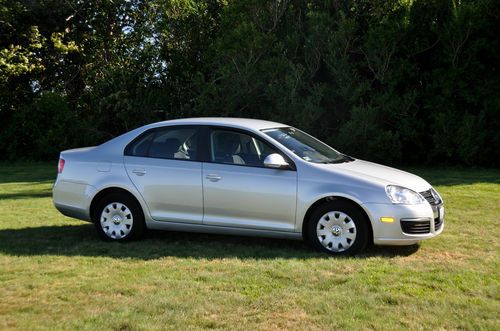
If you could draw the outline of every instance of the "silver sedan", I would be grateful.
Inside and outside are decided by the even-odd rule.
[[[65,215],[94,223],[98,233],[104,240],[125,241],[139,237],[146,228],[153,229],[304,239],[315,248],[330,254],[351,254],[361,251],[370,243],[378,245],[410,245],[440,234],[444,226],[444,213],[443,200],[436,190],[422,178],[400,170],[353,158],[339,152],[311,136],[297,129],[283,124],[260,120],[228,118],[195,118],[160,122],[144,126],[124,134],[98,146],[63,151],[60,155],[58,174],[53,190],[53,201],[56,208]]]

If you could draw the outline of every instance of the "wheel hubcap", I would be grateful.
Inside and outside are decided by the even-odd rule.
[[[118,215],[114,215],[112,218],[112,220],[115,225],[119,225],[122,221],[122,218]]]
[[[336,225],[335,224],[332,228],[331,233],[332,231],[332,233],[335,237],[339,237],[342,233],[342,228],[340,226]]]
[[[356,226],[352,218],[343,212],[337,211],[332,211],[323,215],[318,222],[316,230],[318,241],[328,250],[334,252],[341,252],[347,250],[354,244],[356,237]]]
[[[105,206],[101,214],[100,222],[103,232],[109,237],[113,239],[121,239],[127,236],[130,232],[132,228],[133,224],[133,218],[132,213],[128,207],[122,203],[117,202],[113,202]]]

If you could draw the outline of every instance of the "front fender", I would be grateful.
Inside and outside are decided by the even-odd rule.
[[[364,210],[367,215],[370,215],[363,204],[362,200],[358,197],[353,195],[347,194],[345,192],[335,191],[330,191],[315,196],[306,201],[303,201],[297,205],[297,214],[295,228],[295,232],[302,232],[302,227],[305,220],[305,217],[310,208],[312,208],[317,202],[326,198],[333,197],[338,197],[350,200],[357,204]]]
[[[352,201],[357,204],[367,213],[364,203],[388,203],[388,198],[385,193],[385,185],[378,183],[370,183],[364,180],[348,177],[331,175],[327,176],[318,176],[318,174],[311,174],[311,176],[306,176],[301,180],[299,180],[297,192],[297,208],[295,230],[297,232],[301,232],[304,219],[309,209],[318,201],[328,197],[341,197]],[[320,180],[324,178],[327,180]]]

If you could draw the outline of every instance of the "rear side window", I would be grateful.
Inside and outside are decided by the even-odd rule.
[[[198,130],[193,127],[165,127],[167,128],[153,129],[144,133],[130,143],[125,150],[125,155],[132,156],[160,158],[170,159],[197,160]]]

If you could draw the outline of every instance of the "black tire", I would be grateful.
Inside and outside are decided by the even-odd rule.
[[[312,213],[305,228],[304,238],[314,249],[334,256],[353,255],[364,250],[369,241],[369,221],[364,213],[356,206],[348,201],[338,200],[325,203],[317,207]],[[333,216],[330,224],[330,217],[326,216],[329,212]],[[321,236],[322,240],[318,237],[323,233],[327,235]],[[332,224],[332,228],[324,226]],[[323,222],[318,226],[319,221]],[[344,242],[344,247],[341,243]],[[347,217],[342,216],[347,215]]]
[[[113,241],[124,242],[140,238],[140,236],[144,233],[145,227],[144,215],[140,204],[133,198],[125,194],[114,193],[104,196],[98,203],[92,218],[98,234],[101,239],[107,241]],[[110,212],[109,216],[113,217],[113,207],[118,211],[121,211],[122,219],[125,220],[122,225],[120,232],[115,230],[115,235],[112,234],[114,228],[110,230],[109,226],[120,226],[120,223],[116,224],[111,220],[102,221],[102,220],[106,207]],[[125,206],[125,212],[120,210]],[[124,223],[131,223],[130,227]],[[123,207],[119,210],[115,207]],[[109,208],[110,205],[116,205]],[[130,217],[126,216],[130,213]]]

